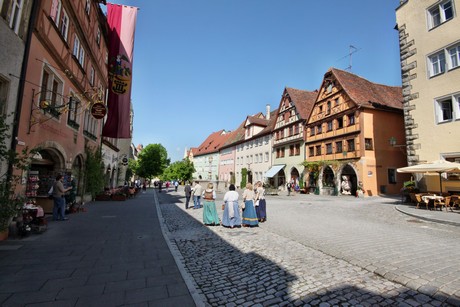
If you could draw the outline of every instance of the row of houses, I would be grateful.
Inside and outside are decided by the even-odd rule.
[[[46,0],[40,1],[24,0],[22,1],[0,1],[0,65],[0,108],[1,116],[7,116],[12,128],[8,147],[20,153],[23,149],[40,148],[39,152],[34,156],[29,169],[21,172],[22,182],[19,193],[35,198],[47,211],[51,205],[46,195],[57,173],[62,173],[68,180],[72,174],[77,179],[79,196],[84,193],[87,150],[100,150],[103,157],[105,178],[107,187],[123,184],[128,160],[136,152],[129,139],[117,139],[101,137],[104,114],[95,115],[99,111],[91,109],[98,102],[105,104],[108,86],[108,28],[107,19],[101,7],[107,3],[103,0]],[[3,175],[9,166],[5,163],[1,165]],[[133,117],[131,109],[131,128]]]
[[[349,72],[333,68],[326,72],[318,90],[306,91],[286,87],[282,93],[278,108],[249,116],[232,132],[220,131],[212,133],[201,145],[186,152],[186,156],[193,161],[196,169],[195,178],[235,183],[240,186],[243,181],[263,181],[277,188],[292,180],[305,190],[316,191],[321,194],[340,194],[343,180],[351,181],[353,195],[360,186],[369,195],[398,194],[405,180],[415,179],[420,190],[460,192],[460,177],[455,173],[444,176],[440,186],[438,175],[424,174],[413,174],[413,178],[396,172],[397,168],[437,160],[460,162],[460,77],[460,20],[458,16],[459,0],[401,0],[396,10],[396,29],[399,34],[402,87],[392,87],[374,83]]]
[[[265,111],[248,117],[232,132],[220,131],[213,133],[199,146],[188,151],[188,157],[194,163],[196,171],[193,177],[210,180],[233,182],[238,186],[243,182],[252,182],[261,181],[275,188],[283,188],[288,181],[305,191],[333,195],[348,193],[355,195],[360,185],[368,195],[399,193],[403,180],[407,180],[407,176],[397,175],[396,169],[407,165],[406,155],[401,149],[390,145],[389,139],[394,138],[404,141],[404,127],[403,100],[401,87],[388,86],[374,83],[347,71],[332,68],[325,73],[321,86],[318,90],[308,91],[285,87],[278,106],[273,112],[268,104]],[[351,183],[351,191],[341,189],[344,181]]]

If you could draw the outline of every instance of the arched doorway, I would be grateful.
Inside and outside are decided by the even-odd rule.
[[[323,170],[322,175],[322,195],[336,195],[337,191],[335,183],[335,176],[334,172],[330,166],[326,166]]]
[[[349,182],[350,188],[350,195],[354,196],[356,195],[357,181],[357,176],[355,171],[351,165],[348,164],[343,167],[340,180],[342,186],[343,181],[345,180],[344,177],[345,176]],[[341,188],[341,192],[344,196],[346,194],[342,193],[342,189]]]
[[[64,176],[64,186],[69,186],[71,175],[70,171],[67,171],[65,165],[65,159],[63,154],[57,148],[44,148],[33,156],[25,179],[26,183],[25,192],[26,196],[35,199],[36,203],[42,207],[46,213],[52,212],[53,204],[53,200],[48,198],[49,192],[55,181],[56,176],[60,174]]]
[[[299,178],[300,180],[300,175],[298,170],[295,167],[291,169],[290,177],[289,182],[290,182],[294,183],[294,187],[297,189],[300,185]]]

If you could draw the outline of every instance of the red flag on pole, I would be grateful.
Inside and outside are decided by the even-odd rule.
[[[107,18],[109,29],[109,68],[108,114],[102,132],[102,136],[114,138],[131,138],[130,115],[131,93],[132,69],[135,27],[137,15],[137,8],[107,3]]]

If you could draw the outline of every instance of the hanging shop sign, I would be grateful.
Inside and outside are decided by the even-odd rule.
[[[105,105],[103,103],[97,102],[98,103],[94,103],[91,108],[91,113],[93,117],[97,119],[101,119],[104,118],[107,113],[107,109]]]

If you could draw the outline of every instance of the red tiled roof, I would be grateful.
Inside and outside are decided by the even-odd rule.
[[[315,103],[318,95],[318,91],[309,91],[301,90],[293,88],[286,87],[285,90],[289,95],[296,108],[297,111],[302,119],[308,119]]]
[[[221,130],[210,134],[206,139],[198,148],[198,150],[193,152],[194,156],[198,156],[206,154],[218,152],[227,139],[229,137],[230,133],[226,133],[225,130]]]
[[[226,141],[221,148],[226,147],[228,147],[243,140],[244,140],[245,132],[245,127],[244,127],[246,120],[240,124],[238,128],[231,132],[230,132],[228,137]]]
[[[403,102],[402,89],[401,87],[384,85],[371,82],[363,78],[348,72],[334,68],[328,70],[333,73],[337,80],[344,90],[355,103],[364,107],[373,108],[380,106],[384,106],[399,109],[403,109]]]

